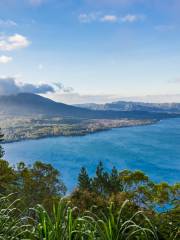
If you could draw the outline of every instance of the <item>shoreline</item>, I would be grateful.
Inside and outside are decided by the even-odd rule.
[[[107,127],[103,129],[97,129],[93,131],[85,132],[87,133],[71,134],[61,134],[55,135],[51,134],[43,136],[41,136],[34,138],[33,137],[21,139],[13,140],[6,141],[5,139],[1,144],[3,144],[1,145],[14,143],[20,142],[36,140],[44,139],[49,138],[67,137],[80,137],[87,136],[93,134],[102,132],[109,131],[113,129],[123,128],[138,127],[152,125],[156,124],[162,120],[153,119],[155,120],[148,120],[148,122],[138,123],[130,125],[117,126],[111,127]]]

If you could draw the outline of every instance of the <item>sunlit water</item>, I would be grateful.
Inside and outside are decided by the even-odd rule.
[[[180,180],[180,119],[170,119],[168,120],[164,120],[154,125],[134,127],[114,129],[108,131],[96,133],[91,135],[75,137],[58,137],[35,140],[31,140],[7,144],[3,146],[6,152],[5,157],[8,161],[14,164],[21,161],[31,164],[36,160],[40,160],[44,162],[50,163],[61,172],[63,180],[70,191],[77,184],[77,176],[81,167],[84,166],[87,168],[90,175],[94,174],[96,166],[100,160],[103,161],[105,167],[108,171],[115,165],[119,170],[124,169],[130,169],[132,170],[139,169],[143,171],[156,181],[167,181],[170,183],[174,183]]]

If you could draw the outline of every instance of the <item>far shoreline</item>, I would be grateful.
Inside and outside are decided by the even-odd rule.
[[[28,141],[33,141],[50,138],[67,137],[67,138],[72,137],[84,137],[89,135],[93,135],[94,134],[103,132],[108,131],[115,129],[127,128],[140,127],[145,126],[154,125],[160,122],[163,119],[156,120],[158,119],[148,119],[148,122],[144,122],[139,124],[130,125],[126,125],[122,126],[112,127],[101,129],[97,129],[93,131],[90,131],[86,133],[73,134],[69,134],[49,135],[42,136],[34,138],[27,138],[14,140],[10,141],[12,140],[6,141],[5,139],[1,144],[3,145],[8,144],[21,142]]]

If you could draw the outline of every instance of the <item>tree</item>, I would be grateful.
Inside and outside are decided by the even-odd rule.
[[[109,174],[104,170],[103,163],[100,161],[96,169],[96,176],[94,177],[92,182],[93,190],[98,193],[102,195],[106,196],[108,192],[108,188]]]
[[[4,152],[2,147],[0,144],[0,194],[8,194],[15,191],[16,189],[16,175],[14,169],[10,166],[8,162],[2,159],[3,155],[4,157]],[[0,142],[4,141],[3,140],[4,135],[1,132],[1,128],[0,131]]]
[[[108,187],[109,195],[113,194],[111,193],[115,194],[122,191],[122,185],[120,177],[119,179],[119,174],[118,170],[114,167],[113,168],[110,175],[109,174],[109,178]]]
[[[32,167],[28,167],[23,163],[19,163],[17,169],[18,182],[19,194],[21,199],[24,200],[25,205],[32,206],[36,205],[41,203],[42,204],[48,208],[50,208],[53,203],[53,200],[59,199],[60,197],[64,195],[66,191],[66,187],[62,181],[59,177],[60,174],[59,174],[58,170],[54,169],[51,164],[47,164],[40,162],[35,162]]]
[[[133,172],[129,170],[125,170],[120,172],[119,177],[121,181],[122,185],[122,191],[126,193],[127,193],[127,198],[131,200],[132,202],[138,206],[148,208],[153,208],[154,206],[153,191],[154,193],[154,184],[143,172],[139,171],[137,171]]]
[[[170,207],[171,201],[172,188],[169,184],[165,182],[160,182],[162,183],[154,184],[153,193],[153,198],[154,202],[158,208],[159,207],[165,209]]]
[[[70,196],[70,200],[73,206],[75,206],[79,208],[77,209],[81,211],[88,210],[92,209],[93,206],[97,206],[97,210],[99,210],[99,208],[103,209],[108,203],[107,199],[102,196],[103,195],[97,194],[97,193],[93,191],[89,191],[85,190],[75,189]]]
[[[86,170],[84,167],[82,167],[79,174],[78,179],[78,186],[80,190],[89,190],[90,192],[91,188],[91,179],[90,179]]]
[[[4,155],[4,152],[2,146],[0,144],[0,158],[1,160]],[[4,141],[3,140],[4,135],[1,133],[1,128],[0,131],[0,142]]]
[[[120,172],[119,177],[121,180],[123,188],[123,191],[128,192],[136,191],[138,188],[138,187],[146,185],[149,183],[149,179],[143,172],[139,171],[137,171],[133,172],[129,170],[125,170]]]
[[[10,167],[8,162],[4,160],[0,159],[0,194],[7,194],[13,192],[15,189],[15,184],[16,186],[15,180],[16,182],[16,176],[15,172],[12,167]]]

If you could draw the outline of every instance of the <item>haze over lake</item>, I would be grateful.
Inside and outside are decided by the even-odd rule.
[[[167,120],[163,120],[158,123],[153,125],[134,127],[114,129],[108,131],[96,133],[91,135],[76,137],[58,137],[27,141],[4,144],[5,153],[5,158],[13,164],[23,161],[31,165],[35,160],[40,160],[47,163],[50,163],[61,172],[64,181],[69,191],[73,189],[77,180],[77,176],[81,167],[84,166],[88,169],[89,174],[93,175],[96,167],[99,161],[103,161],[106,169],[110,169],[114,166],[120,170],[123,169],[130,169],[132,170],[139,169],[143,171],[155,181],[166,181],[170,183],[174,183],[180,180],[180,119],[169,119]]]

